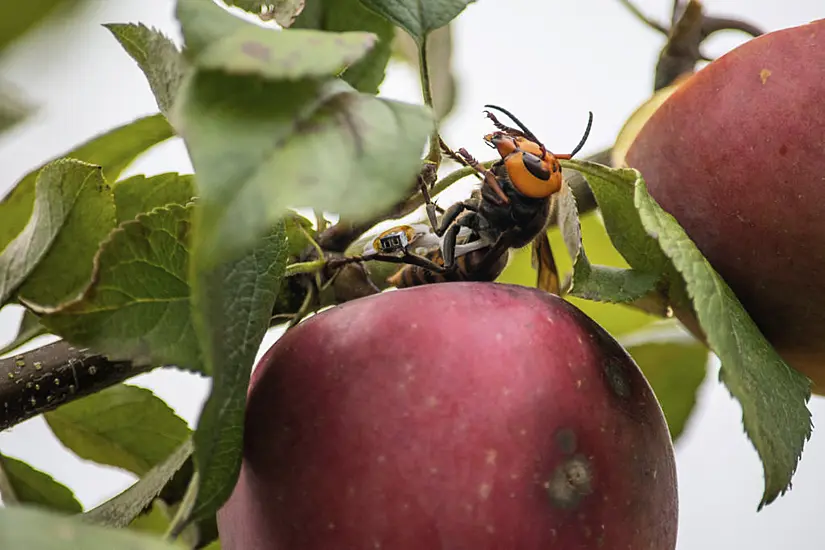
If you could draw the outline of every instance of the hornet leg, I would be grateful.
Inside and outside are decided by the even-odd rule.
[[[444,260],[444,266],[448,269],[453,269],[455,260],[456,246],[457,236],[462,227],[466,227],[476,234],[479,238],[489,230],[489,224],[486,219],[479,215],[477,211],[473,211],[458,219],[449,229],[444,238],[442,249]]]
[[[456,203],[449,207],[445,212],[440,222],[438,222],[435,212],[434,204],[431,209],[428,204],[427,212],[431,226],[438,237],[443,237],[448,227],[457,219],[460,214],[466,210],[473,212],[477,212],[479,208],[478,200],[469,199],[464,201]]]
[[[509,135],[514,136],[526,137],[523,132],[515,128],[506,125],[500,122],[494,114],[489,111],[485,110],[484,113],[497,129]]]
[[[509,199],[502,189],[495,176],[491,171],[486,169],[474,158],[468,153],[466,149],[462,148],[457,153],[464,158],[467,165],[473,168],[479,173],[483,175],[483,182],[493,190],[497,198],[496,202],[500,205],[507,204],[511,201]]]

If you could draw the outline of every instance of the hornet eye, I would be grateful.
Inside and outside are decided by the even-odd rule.
[[[525,166],[530,173],[537,178],[543,180],[549,180],[551,175],[547,163],[544,162],[535,155],[528,153],[524,153],[522,158]]]

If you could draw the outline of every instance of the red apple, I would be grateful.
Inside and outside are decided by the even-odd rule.
[[[285,334],[265,355],[254,374],[249,393],[242,472],[234,493],[217,516],[223,550],[452,549],[673,550],[677,531],[677,485],[672,445],[661,409],[640,370],[616,341],[577,308],[557,297],[528,288],[489,283],[446,283],[393,291],[349,302],[316,315]]]
[[[787,362],[814,380],[820,393],[825,387],[825,214],[825,19],[801,26],[776,31],[748,41],[697,72],[668,97],[644,125],[627,152],[627,163],[641,172],[653,198],[680,223],[704,255],[734,291],[763,333]]]

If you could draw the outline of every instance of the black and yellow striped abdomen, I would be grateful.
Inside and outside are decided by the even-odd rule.
[[[398,288],[405,288],[437,283],[464,281],[493,281],[502,273],[507,264],[509,257],[509,253],[504,254],[498,258],[491,268],[482,273],[478,271],[478,267],[488,252],[488,248],[483,248],[460,256],[456,259],[457,269],[451,273],[439,274],[422,267],[410,265],[406,265],[387,279],[390,284]],[[434,249],[424,256],[438,265],[443,265],[443,260],[440,249]]]

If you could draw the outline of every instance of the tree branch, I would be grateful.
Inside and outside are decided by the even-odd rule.
[[[661,52],[655,71],[654,92],[674,83],[681,75],[694,72],[697,62],[709,59],[701,53],[700,46],[713,33],[726,30],[740,31],[755,37],[763,34],[762,29],[745,21],[726,17],[714,17],[705,14],[702,2],[698,0],[688,0],[685,5],[679,0],[674,0],[671,15],[670,29],[644,15],[631,0],[619,0],[634,16],[648,26],[667,36],[667,41]]]
[[[113,362],[100,355],[85,349],[78,349],[63,341],[58,341],[28,352],[0,360],[0,431],[40,414],[52,410],[60,405],[94,393],[142,373],[149,371],[151,367],[134,367],[130,362]]]
[[[728,30],[734,30],[746,33],[752,37],[759,36],[765,32],[761,28],[741,20],[730,18],[706,16],[702,27],[702,34],[704,39],[716,32]]]

